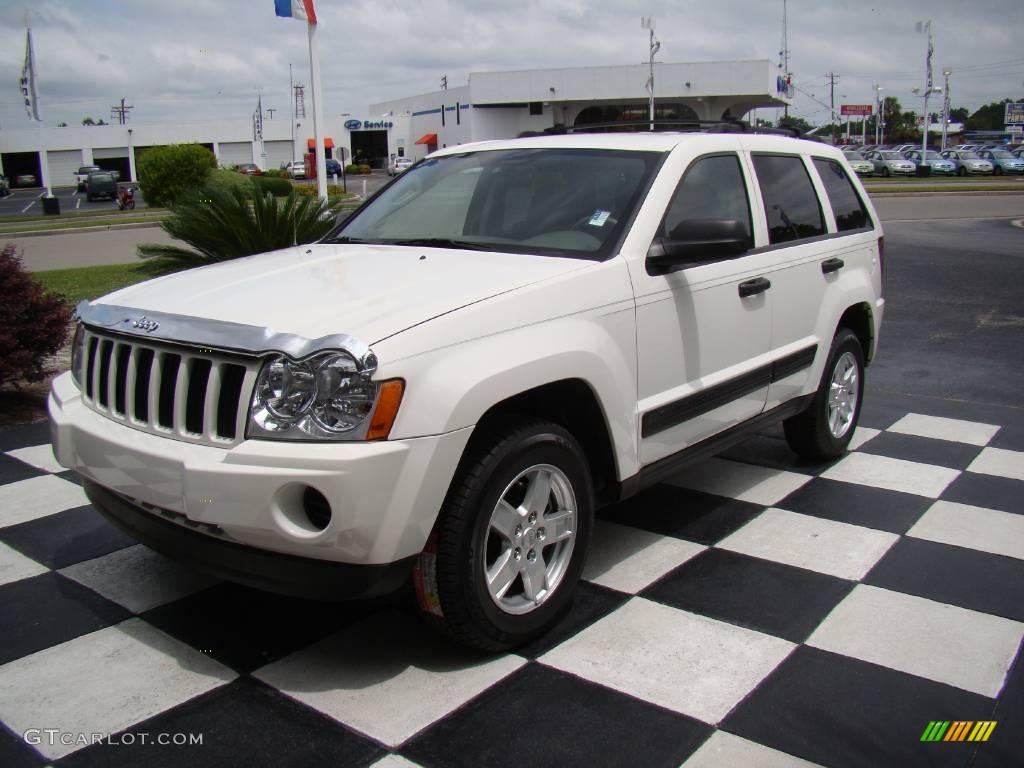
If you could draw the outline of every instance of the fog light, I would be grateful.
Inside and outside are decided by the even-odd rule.
[[[319,531],[326,529],[331,520],[332,514],[330,504],[321,492],[311,487],[306,487],[302,499],[303,510],[311,526]]]

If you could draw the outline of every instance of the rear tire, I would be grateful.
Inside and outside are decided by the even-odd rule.
[[[962,166],[960,166],[957,171],[957,175],[963,177],[967,175],[966,169]]]
[[[995,166],[993,173],[997,176],[1001,176],[1003,173],[1002,168],[999,166]]]
[[[547,632],[569,608],[574,590],[584,566],[593,520],[593,495],[589,468],[580,445],[568,431],[550,422],[533,420],[518,424],[508,423],[487,433],[463,459],[426,546],[413,572],[418,607],[430,623],[468,647],[490,652],[503,651],[522,645]]]
[[[864,370],[864,353],[858,337],[848,328],[840,328],[834,337],[818,389],[809,407],[804,411],[784,421],[783,426],[789,447],[802,458],[814,461],[828,461],[843,455],[855,431],[860,413],[863,394]]]

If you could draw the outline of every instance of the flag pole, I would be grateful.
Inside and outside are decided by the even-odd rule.
[[[318,23],[307,24],[308,32],[314,129],[315,143],[316,168],[318,196],[321,200],[327,201],[326,169],[324,140],[322,133],[324,124],[321,91],[321,81],[317,37]]]

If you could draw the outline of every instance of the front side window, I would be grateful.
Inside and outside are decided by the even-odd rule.
[[[818,198],[804,164],[800,156],[776,155],[753,155],[753,161],[763,199],[771,244],[789,242],[825,234],[824,220]]]
[[[693,222],[713,220],[735,220],[742,224],[748,237],[752,241],[751,213],[743,174],[738,156],[731,154],[704,157],[697,160],[689,167],[679,184],[663,220],[660,236],[670,240],[679,238],[677,233]]]
[[[840,232],[870,227],[871,223],[867,211],[854,186],[843,168],[838,162],[821,158],[814,158],[813,163],[823,183],[836,220],[837,230]]]
[[[659,164],[662,153],[580,148],[540,148],[467,152],[430,159],[410,169],[333,232],[327,241],[381,244],[402,244],[590,258],[607,257],[630,219]]]

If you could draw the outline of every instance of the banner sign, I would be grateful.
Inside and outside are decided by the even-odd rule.
[[[845,104],[841,106],[841,116],[871,116],[873,113],[873,105],[869,104],[865,105],[853,105]]]
[[[1020,124],[1024,124],[1024,103],[1007,103],[1005,106],[1005,118],[1004,123],[1007,125]]]

